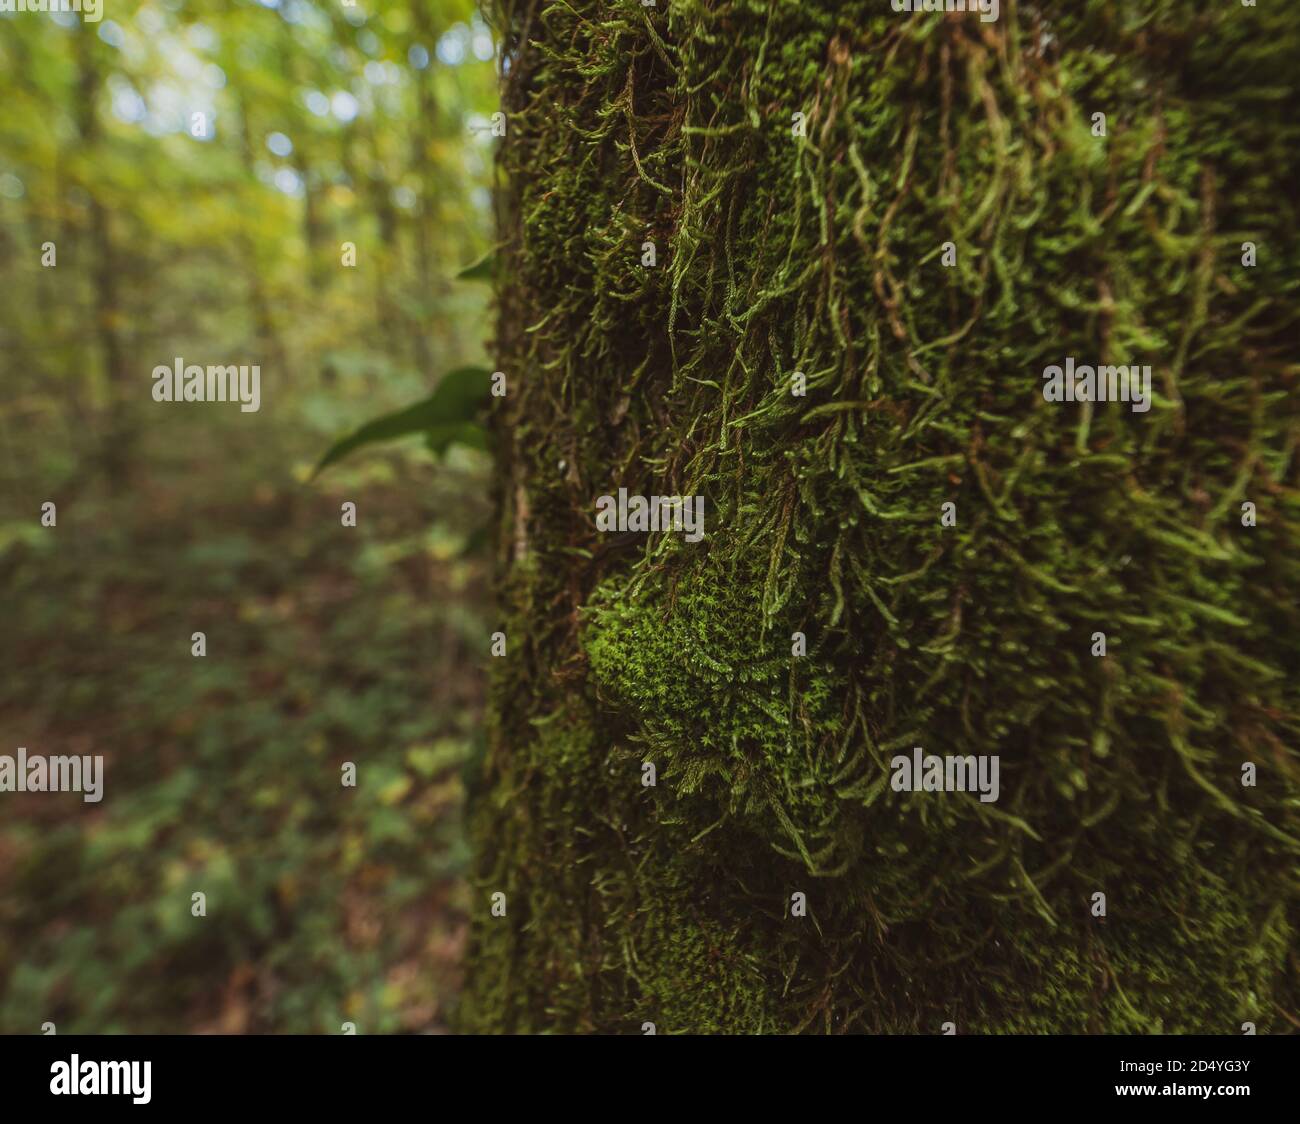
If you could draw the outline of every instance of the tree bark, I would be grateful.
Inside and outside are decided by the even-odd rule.
[[[104,370],[107,416],[97,455],[109,492],[115,496],[130,491],[136,467],[136,448],[140,427],[140,412],[130,384],[130,372],[122,331],[124,318],[119,287],[122,264],[113,236],[111,211],[103,202],[104,189],[82,170],[80,184],[89,198],[89,232],[93,253],[94,333],[98,341]],[[77,41],[78,84],[77,135],[87,169],[101,143],[102,129],[98,114],[98,103],[104,81],[97,44],[82,36]]]
[[[471,786],[475,913],[462,1027],[477,1031],[842,1032],[1216,1032],[1286,1030],[1297,1022],[1298,660],[1295,339],[1298,163],[1300,32],[1283,11],[1185,2],[1004,4],[993,23],[974,13],[902,13],[862,0],[676,0],[655,6],[505,0],[497,17],[505,38],[498,358],[509,392],[497,405],[498,599],[508,652],[495,660],[488,754]],[[1151,405],[1047,401],[1044,369],[1066,363],[1151,366]],[[706,536],[597,529],[598,497],[703,496]],[[927,754],[999,761],[999,795],[895,788],[916,746]]]

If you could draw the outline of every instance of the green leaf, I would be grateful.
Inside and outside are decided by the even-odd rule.
[[[446,374],[429,397],[404,409],[374,419],[333,444],[326,452],[312,473],[313,477],[361,446],[425,432],[435,435],[441,452],[454,440],[460,439],[472,444],[475,439],[471,433],[461,434],[466,428],[475,429],[472,423],[489,392],[490,372],[483,368],[464,367]]]
[[[491,522],[480,525],[470,533],[460,553],[461,557],[476,555],[486,550],[491,540]]]
[[[456,443],[483,450],[487,448],[487,437],[485,427],[473,422],[449,423],[432,427],[425,432],[425,445],[434,456],[441,456],[451,444]]]
[[[496,256],[494,251],[489,251],[485,256],[460,271],[456,276],[458,280],[474,280],[493,281],[496,271]]]

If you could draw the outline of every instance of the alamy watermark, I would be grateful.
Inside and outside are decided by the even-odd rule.
[[[891,0],[891,7],[895,13],[912,13],[979,12],[981,22],[989,23],[997,21],[1000,13],[1000,0]]]
[[[79,1054],[72,1053],[68,1061],[55,1061],[50,1068],[51,1078],[49,1088],[52,1095],[99,1095],[130,1096],[135,1104],[148,1104],[151,1100],[151,1061],[104,1061],[82,1060]]]
[[[1077,365],[1074,357],[1067,357],[1064,366],[1052,364],[1044,368],[1042,376],[1046,381],[1043,386],[1043,397],[1049,402],[1129,402],[1133,412],[1146,413],[1151,407],[1151,366]]]
[[[154,381],[152,396],[157,402],[240,402],[241,412],[257,412],[260,407],[260,365],[234,365],[185,365],[182,358],[176,357],[172,366],[160,365],[155,367],[152,374]]]
[[[996,755],[953,755],[941,756],[924,754],[921,747],[915,747],[911,756],[897,755],[891,759],[891,787],[898,792],[978,792],[980,801],[986,803],[996,802],[999,795],[999,780],[1000,758]]]
[[[103,756],[56,756],[28,755],[25,747],[19,747],[16,756],[0,755],[0,792],[82,792],[84,803],[98,803],[103,797]]]
[[[696,543],[704,536],[704,496],[654,496],[628,495],[627,488],[619,488],[617,498],[605,494],[596,500],[596,529],[602,532],[641,532],[683,530],[685,542]]]
[[[84,23],[97,23],[102,19],[103,0],[0,0],[0,13],[80,13]]]

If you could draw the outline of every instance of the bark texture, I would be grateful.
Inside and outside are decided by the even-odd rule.
[[[462,1029],[481,1031],[732,1032],[1024,1032],[1282,1032],[1300,1025],[1296,947],[1300,788],[1298,686],[1297,326],[1300,32],[1285,6],[1159,0],[1004,3],[996,23],[971,14],[896,14],[885,0],[508,1],[496,13],[506,35],[499,357],[510,391],[497,410],[500,608],[508,655],[494,661],[493,716],[486,756],[472,784],[476,911]],[[706,536],[599,534],[594,501],[622,486],[634,494],[705,496]],[[1045,402],[1042,371],[1065,362],[1152,365],[1153,408]],[[999,755],[1001,797],[894,791],[889,761],[917,746],[934,755]]]

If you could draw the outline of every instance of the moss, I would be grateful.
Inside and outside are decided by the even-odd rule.
[[[1300,34],[1284,14],[1173,1],[1004,6],[1002,21],[895,16],[879,4],[675,2],[664,11],[623,4],[504,5],[509,132],[501,151],[504,257],[497,350],[514,388],[499,412],[500,597],[512,650],[494,665],[494,724],[474,812],[483,914],[476,918],[464,1026],[482,1030],[556,1030],[865,1031],[1094,1032],[1281,1030],[1296,1024],[1300,765],[1296,750],[1300,621],[1294,341],[1300,256],[1295,199],[1300,100],[1279,78],[1300,66]],[[652,535],[627,546],[595,532],[594,498],[623,486],[635,493],[704,495],[707,538]],[[1072,354],[1080,361],[1151,364],[1152,411],[1045,403],[1040,371]],[[931,753],[1000,755],[1000,801],[891,791],[888,759],[919,744]],[[509,923],[485,911],[493,887],[510,888]],[[793,892],[807,894],[808,916],[789,915]],[[1240,785],[1244,762],[1259,766],[1258,787]],[[1246,240],[1260,247],[1257,267],[1240,265]],[[807,396],[789,393],[794,370],[807,376]],[[641,266],[645,240],[656,242],[658,265]],[[1089,912],[1096,891],[1107,894],[1107,918]]]

